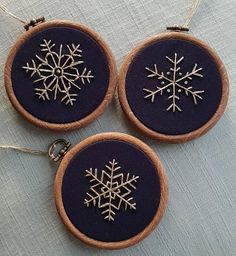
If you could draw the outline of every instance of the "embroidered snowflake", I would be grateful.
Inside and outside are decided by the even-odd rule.
[[[158,92],[161,96],[165,92],[169,94],[168,99],[170,101],[169,105],[166,110],[174,112],[183,110],[178,106],[178,102],[180,99],[180,94],[184,92],[186,96],[191,96],[195,105],[198,103],[198,100],[202,100],[201,94],[204,93],[204,90],[194,90],[192,86],[189,86],[189,82],[193,79],[194,76],[202,78],[203,76],[201,73],[202,68],[198,68],[197,64],[194,65],[191,72],[187,72],[183,74],[179,65],[183,61],[184,57],[178,57],[176,52],[173,59],[167,56],[166,55],[166,59],[173,65],[167,73],[162,72],[158,71],[156,63],[153,69],[147,67],[145,68],[150,74],[146,77],[152,78],[156,78],[162,86],[157,85],[155,90],[152,90],[145,88],[142,89],[147,93],[144,98],[149,98],[153,103]]]
[[[56,100],[60,97],[62,103],[63,101],[66,105],[70,104],[72,106],[76,99],[78,94],[73,91],[81,89],[81,84],[84,85],[91,82],[90,81],[93,77],[90,70],[83,66],[84,61],[82,59],[82,51],[79,44],[75,45],[75,44],[65,46],[60,44],[58,53],[56,50],[56,44],[52,43],[52,41],[43,40],[43,44],[40,44],[41,50],[41,56],[36,54],[34,59],[31,60],[31,64],[27,63],[22,68],[26,70],[27,74],[29,72],[31,77],[35,80],[32,81],[38,85],[35,89],[35,93],[39,99],[48,100],[52,99]]]
[[[118,164],[114,158],[113,160],[108,162],[110,163],[104,167],[107,170],[102,170],[101,175],[98,175],[98,170],[90,168],[89,170],[86,170],[86,177],[88,177],[91,184],[91,186],[86,198],[84,199],[84,203],[87,207],[91,206],[95,206],[102,210],[101,214],[104,215],[104,219],[109,221],[113,221],[116,214],[115,211],[120,210],[123,205],[125,210],[127,210],[127,208],[135,210],[136,208],[136,204],[134,201],[133,197],[130,196],[131,190],[136,190],[135,184],[139,178],[139,176],[132,175],[132,177],[128,172],[126,176],[122,173],[116,172],[121,168]]]

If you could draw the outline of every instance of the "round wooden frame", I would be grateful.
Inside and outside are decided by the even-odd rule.
[[[144,143],[138,139],[126,134],[120,133],[102,133],[90,137],[81,142],[74,147],[66,154],[61,163],[56,174],[54,185],[54,191],[56,207],[59,214],[62,220],[66,227],[73,235],[87,244],[98,248],[107,249],[119,249],[134,245],[149,235],[156,226],[160,221],[164,213],[167,204],[168,194],[168,188],[167,179],[165,175],[164,167],[158,157],[152,149]],[[161,192],[160,203],[157,211],[153,219],[149,224],[143,231],[131,238],[127,240],[116,242],[104,242],[92,239],[81,232],[72,224],[67,215],[65,211],[62,199],[62,193],[61,195],[63,177],[67,167],[74,155],[78,152],[82,150],[87,146],[93,143],[100,141],[107,140],[107,139],[118,140],[126,142],[133,144],[144,152],[149,158],[156,167],[157,174],[160,179]]]
[[[82,24],[69,21],[65,20],[55,21],[50,21],[40,24],[26,32],[19,38],[15,44],[11,49],[6,62],[5,67],[4,73],[5,87],[9,98],[12,104],[17,111],[25,118],[32,123],[42,128],[48,129],[56,131],[66,131],[78,128],[87,125],[103,113],[106,108],[110,102],[113,96],[115,90],[117,78],[117,71],[115,61],[111,51],[101,36],[94,31],[90,28]],[[101,47],[104,51],[106,55],[108,62],[109,71],[110,71],[108,88],[105,96],[103,100],[100,104],[92,113],[78,121],[67,123],[50,123],[39,119],[31,114],[26,110],[23,107],[17,99],[14,92],[12,85],[11,76],[11,71],[13,62],[16,54],[20,48],[22,44],[34,35],[43,30],[53,27],[62,27],[65,26],[80,30],[86,33],[94,39]]]
[[[138,129],[150,137],[157,140],[170,143],[179,143],[188,141],[196,138],[204,134],[209,130],[215,125],[222,115],[226,107],[228,98],[229,90],[229,83],[227,73],[224,65],[214,50],[205,43],[198,39],[190,35],[184,33],[176,32],[166,32],[152,37],[148,39],[139,45],[130,52],[124,61],[119,74],[118,87],[119,99],[123,110],[132,123],[136,125]],[[177,135],[168,135],[156,132],[149,128],[144,125],[134,114],[128,102],[126,95],[126,86],[125,82],[127,73],[130,65],[137,54],[144,48],[156,41],[165,40],[169,39],[181,39],[186,40],[198,45],[208,52],[217,65],[221,77],[222,87],[222,95],[220,103],[215,113],[210,120],[201,127],[191,132],[185,134]]]

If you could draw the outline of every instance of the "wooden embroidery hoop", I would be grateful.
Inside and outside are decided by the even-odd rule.
[[[54,191],[56,207],[59,214],[62,220],[66,227],[73,235],[87,244],[98,248],[107,249],[119,249],[131,246],[137,243],[149,235],[156,226],[160,221],[164,213],[167,204],[168,192],[168,188],[167,179],[165,175],[164,167],[158,157],[152,149],[144,143],[138,139],[126,134],[120,133],[102,133],[90,137],[81,142],[74,147],[66,154],[61,163],[56,174],[54,185]],[[117,242],[105,242],[96,240],[89,237],[84,234],[79,230],[75,227],[68,217],[65,210],[63,203],[62,196],[62,189],[63,177],[68,165],[74,156],[76,154],[92,143],[95,143],[99,141],[108,140],[106,139],[117,140],[127,142],[132,144],[143,151],[152,162],[156,168],[156,171],[160,181],[161,190],[160,203],[156,213],[153,219],[145,229],[141,232],[130,239]]]
[[[140,130],[148,136],[154,139],[165,142],[172,143],[180,143],[188,141],[196,138],[204,134],[214,126],[223,114],[227,104],[229,91],[229,83],[227,73],[224,65],[214,50],[208,45],[202,41],[198,39],[193,36],[186,34],[182,32],[165,32],[147,39],[131,51],[128,55],[124,61],[122,66],[120,70],[118,81],[118,89],[119,99],[123,110],[130,121]],[[159,41],[169,39],[179,39],[186,40],[203,48],[212,58],[216,64],[221,77],[222,89],[222,94],[220,103],[216,111],[209,121],[199,128],[191,132],[185,134],[177,135],[168,135],[156,132],[146,126],[136,117],[131,108],[129,104],[128,100],[126,96],[126,76],[130,65],[137,54],[143,49],[153,43]]]
[[[111,52],[111,51],[101,36],[94,31],[90,28],[82,24],[64,20],[58,21],[48,21],[31,28],[22,35],[11,49],[6,62],[5,67],[4,73],[5,87],[9,98],[12,104],[17,111],[25,118],[32,123],[42,128],[48,129],[56,131],[66,131],[74,129],[79,128],[88,124],[94,120],[103,113],[106,108],[110,102],[113,96],[115,89],[117,78],[117,73],[115,61]],[[107,91],[103,100],[97,108],[91,113],[87,116],[77,121],[72,122],[68,123],[50,123],[39,119],[28,112],[21,104],[17,99],[14,92],[12,84],[11,75],[12,65],[15,57],[18,51],[23,44],[34,35],[41,31],[53,27],[68,27],[76,29],[84,32],[90,36],[100,45],[104,52],[107,58],[109,71],[109,83]]]

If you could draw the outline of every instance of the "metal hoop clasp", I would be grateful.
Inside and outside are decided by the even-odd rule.
[[[184,26],[178,25],[172,25],[174,26],[169,26],[165,29],[174,31],[179,32],[183,31],[188,32],[189,30],[189,28]]]
[[[63,139],[59,139],[53,142],[53,143],[49,145],[48,151],[48,155],[51,160],[55,162],[59,161],[62,157],[63,158],[68,151],[71,145],[72,144]]]
[[[34,19],[30,20],[30,22],[28,22],[28,23],[24,25],[25,30],[27,31],[31,28],[29,27],[34,27],[39,24],[45,22],[45,17],[41,17]]]

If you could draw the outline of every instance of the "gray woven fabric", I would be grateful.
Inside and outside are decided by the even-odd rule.
[[[42,130],[33,126],[21,118],[12,107],[6,95],[3,83],[3,67],[10,47],[23,31],[21,24],[0,11],[0,77],[1,81],[0,94],[0,143],[28,146],[35,148],[44,149],[50,142],[59,137],[64,137],[74,144],[96,133],[108,131],[116,131],[128,133],[142,139],[158,153],[164,163],[169,181],[170,193],[168,208],[161,223],[150,236],[136,246],[123,250],[110,252],[91,248],[78,241],[65,230],[56,212],[53,196],[53,180],[57,166],[42,157],[7,151],[0,151],[0,256],[36,256],[43,255],[47,256],[102,255],[126,256],[131,255],[154,256],[159,255],[204,256],[209,255],[220,256],[224,255],[231,256],[236,255],[236,139],[236,21],[236,0],[204,0],[201,5],[191,24],[191,33],[210,44],[219,54],[226,66],[229,75],[231,87],[229,102],[226,112],[216,127],[206,135],[194,141],[179,145],[159,144],[137,132],[129,125],[121,110],[118,101],[114,100],[104,114],[97,120],[85,128],[64,134],[59,134]],[[119,66],[127,53],[138,43],[147,37],[163,31],[166,25],[171,25],[182,21],[191,0],[114,0],[65,0],[4,0],[0,2],[8,7],[12,12],[26,19],[44,15],[48,20],[57,19],[68,19],[85,23],[101,34],[111,47]]]

